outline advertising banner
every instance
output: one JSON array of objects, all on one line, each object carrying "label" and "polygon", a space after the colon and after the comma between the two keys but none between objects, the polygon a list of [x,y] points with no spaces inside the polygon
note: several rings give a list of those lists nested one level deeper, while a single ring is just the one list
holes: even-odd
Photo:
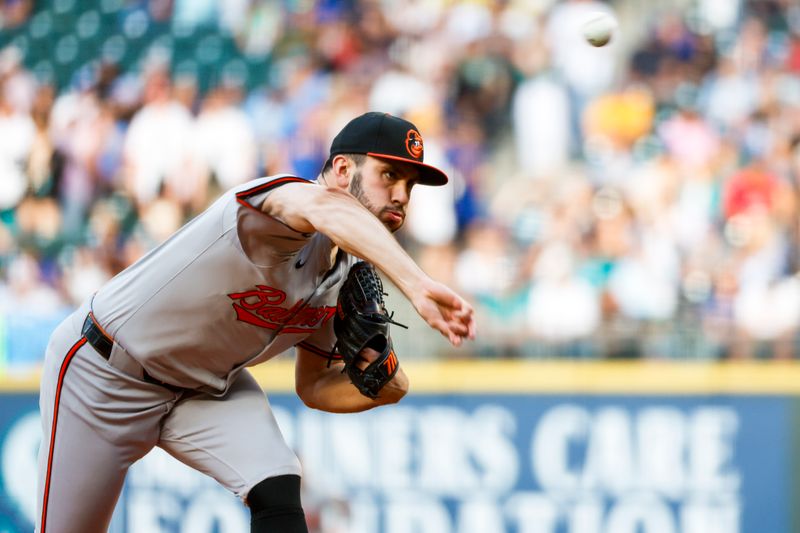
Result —
[{"label": "advertising banner", "polygon": [[[353,415],[334,415],[308,409],[291,393],[269,394],[283,433],[304,464],[304,504],[313,529],[334,533],[788,533],[792,531],[793,425],[797,410],[793,396],[500,394],[412,394],[399,405]],[[157,449],[131,468],[110,531],[120,533],[236,533],[249,531],[249,515],[245,507],[212,480],[183,466]],[[35,393],[0,394],[0,532],[30,532],[35,511],[36,454],[41,438]]]}]

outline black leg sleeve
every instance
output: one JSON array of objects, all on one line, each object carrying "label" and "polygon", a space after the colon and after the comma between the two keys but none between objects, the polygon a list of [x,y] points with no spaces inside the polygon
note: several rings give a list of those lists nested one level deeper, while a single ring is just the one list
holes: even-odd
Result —
[{"label": "black leg sleeve", "polygon": [[308,533],[306,522],[300,499],[300,477],[296,475],[284,475],[265,479],[252,488],[246,499],[251,512],[251,533]]}]

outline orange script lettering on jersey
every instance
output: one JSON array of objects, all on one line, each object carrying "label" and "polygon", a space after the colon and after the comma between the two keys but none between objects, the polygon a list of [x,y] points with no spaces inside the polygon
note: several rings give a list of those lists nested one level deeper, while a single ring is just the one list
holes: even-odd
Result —
[{"label": "orange script lettering on jersey", "polygon": [[309,333],[319,328],[334,316],[336,308],[332,306],[306,307],[302,298],[290,307],[281,306],[286,300],[286,294],[278,289],[263,285],[257,285],[255,289],[226,295],[234,301],[232,305],[237,315],[238,320],[261,327],[274,330],[280,330],[279,334],[288,333]]}]

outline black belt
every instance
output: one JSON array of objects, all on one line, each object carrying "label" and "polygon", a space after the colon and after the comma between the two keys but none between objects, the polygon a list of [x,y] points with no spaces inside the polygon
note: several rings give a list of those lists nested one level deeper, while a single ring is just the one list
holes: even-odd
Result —
[{"label": "black belt", "polygon": [[113,346],[113,342],[100,328],[94,321],[91,313],[87,315],[82,328],[82,335],[86,338],[88,343],[102,356],[107,360],[110,359]]},{"label": "black belt", "polygon": [[[88,313],[82,328],[82,335],[86,338],[88,343],[106,360],[110,359],[114,341],[106,335],[94,320],[93,315]],[[148,374],[146,370],[142,367],[142,379],[149,383],[159,385],[176,392],[184,389],[161,381]]]}]

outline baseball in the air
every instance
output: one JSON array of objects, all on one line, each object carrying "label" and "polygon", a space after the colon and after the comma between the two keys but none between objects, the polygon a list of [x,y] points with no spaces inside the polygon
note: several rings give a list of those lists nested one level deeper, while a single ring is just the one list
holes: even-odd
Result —
[{"label": "baseball in the air", "polygon": [[582,27],[582,33],[587,42],[593,46],[600,47],[609,43],[617,26],[617,22],[611,14],[605,13],[597,13],[588,18]]}]

